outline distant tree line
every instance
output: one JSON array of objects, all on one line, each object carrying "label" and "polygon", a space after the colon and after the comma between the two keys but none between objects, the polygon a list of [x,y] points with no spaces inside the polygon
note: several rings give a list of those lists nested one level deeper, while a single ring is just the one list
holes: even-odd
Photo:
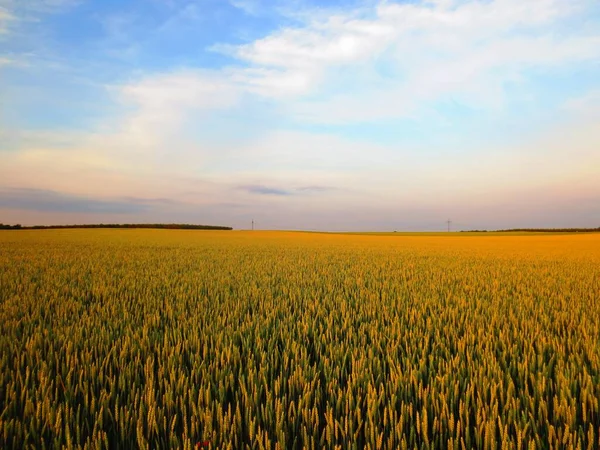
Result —
[{"label": "distant tree line", "polygon": [[[561,232],[570,233],[577,232],[575,233],[584,232],[600,232],[600,227],[596,228],[522,228],[508,229],[496,230],[493,232]],[[488,230],[469,230],[467,231],[461,231],[464,232],[488,232]]]},{"label": "distant tree line", "polygon": [[62,229],[85,228],[126,228],[133,229],[137,228],[150,229],[175,229],[198,230],[232,230],[232,227],[204,225],[182,224],[93,224],[71,225],[38,225],[34,226],[8,225],[0,224],[0,229]]},{"label": "distant tree line", "polygon": [[600,232],[600,227],[596,228],[525,228],[502,230],[497,231],[504,232],[563,232]]}]

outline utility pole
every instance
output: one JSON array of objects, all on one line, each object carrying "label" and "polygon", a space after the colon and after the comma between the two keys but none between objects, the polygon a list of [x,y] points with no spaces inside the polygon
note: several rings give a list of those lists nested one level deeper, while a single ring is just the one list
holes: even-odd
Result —
[{"label": "utility pole", "polygon": [[252,218],[252,231],[254,231],[254,221]]},{"label": "utility pole", "polygon": [[447,222],[447,231],[450,232],[450,227],[451,223],[452,223],[450,219],[448,219]]}]

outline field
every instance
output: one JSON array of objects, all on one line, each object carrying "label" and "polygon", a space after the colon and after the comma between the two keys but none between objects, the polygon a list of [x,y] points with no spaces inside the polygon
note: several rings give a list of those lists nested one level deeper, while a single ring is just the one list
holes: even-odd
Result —
[{"label": "field", "polygon": [[371,235],[268,232],[155,230],[0,231],[0,448],[217,448],[348,448],[487,449],[600,448],[600,235]]}]

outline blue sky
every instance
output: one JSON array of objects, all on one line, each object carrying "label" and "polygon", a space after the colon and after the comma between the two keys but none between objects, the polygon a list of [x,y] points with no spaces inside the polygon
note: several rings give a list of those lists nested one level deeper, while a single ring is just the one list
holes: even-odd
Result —
[{"label": "blue sky", "polygon": [[161,0],[0,0],[0,223],[184,222],[225,224],[244,229],[253,218],[260,228],[352,230],[441,230],[450,216],[457,229],[556,226],[600,226],[600,4],[595,0],[493,0],[365,1]]}]

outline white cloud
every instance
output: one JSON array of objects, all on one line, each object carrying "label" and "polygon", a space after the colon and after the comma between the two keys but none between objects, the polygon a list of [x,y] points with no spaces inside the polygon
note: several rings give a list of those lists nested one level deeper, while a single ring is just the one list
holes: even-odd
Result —
[{"label": "white cloud", "polygon": [[302,25],[280,29],[265,37],[244,45],[216,45],[213,49],[229,54],[244,65],[198,72],[187,70],[151,76],[124,87],[122,92],[150,116],[166,117],[173,122],[178,110],[221,108],[234,105],[241,94],[247,93],[280,101],[283,108],[297,120],[319,123],[346,123],[416,115],[428,103],[449,96],[475,108],[500,108],[504,105],[506,83],[524,81],[528,70],[560,68],[580,62],[600,60],[600,33],[574,27],[564,28],[564,23],[581,12],[590,1],[536,0],[432,1],[420,3],[399,3],[381,2],[374,8],[306,18]]},{"label": "white cloud", "polygon": [[[283,28],[261,39],[241,46],[216,45],[214,49],[228,54],[245,63],[245,67],[226,69],[219,74],[242,90],[287,102],[288,109],[300,119],[321,123],[372,120],[388,117],[400,117],[413,114],[425,103],[450,94],[473,107],[498,108],[504,103],[504,83],[521,81],[529,69],[551,69],[581,62],[600,60],[600,32],[566,25],[569,20],[584,11],[589,1],[538,0],[444,1],[397,4],[383,1],[375,9],[333,14],[325,18],[308,19],[300,26]],[[382,65],[387,70],[387,74],[380,73]]]},{"label": "white cloud", "polygon": [[[490,2],[438,2],[426,4],[401,4],[383,3],[376,9],[375,17],[358,19],[351,15],[333,16],[324,21],[310,22],[299,28],[287,28],[252,43],[227,50],[249,64],[252,69],[241,70],[241,79],[257,93],[273,96],[289,96],[316,95],[318,100],[297,106],[300,117],[316,122],[341,122],[379,119],[383,117],[404,116],[416,110],[422,102],[432,101],[444,95],[451,94],[474,106],[494,107],[502,104],[504,82],[517,80],[526,69],[562,66],[580,61],[600,59],[600,33],[588,34],[576,30],[564,35],[552,29],[578,10],[584,2],[495,0]],[[338,95],[328,94],[342,80],[346,85],[346,93]],[[387,65],[391,72],[390,76],[380,76],[376,67],[380,64]]]},{"label": "white cloud", "polygon": [[177,131],[187,114],[200,111],[229,108],[236,104],[239,94],[238,88],[227,80],[219,78],[215,73],[197,71],[183,71],[149,78],[121,86],[117,89],[117,93],[123,102],[134,107],[134,111],[126,115],[121,125],[121,131],[139,142],[147,141],[151,143],[155,141],[157,135],[168,136],[170,132]]}]

